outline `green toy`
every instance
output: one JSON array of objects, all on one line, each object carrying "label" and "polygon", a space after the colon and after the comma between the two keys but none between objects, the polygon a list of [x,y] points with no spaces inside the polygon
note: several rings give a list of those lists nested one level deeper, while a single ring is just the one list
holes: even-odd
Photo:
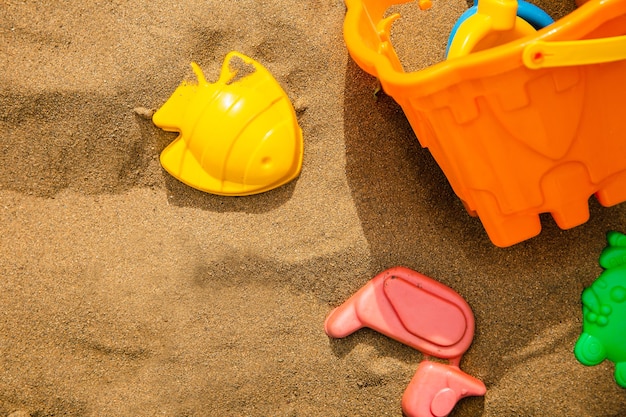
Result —
[{"label": "green toy", "polygon": [[588,366],[596,365],[607,359],[615,363],[615,380],[621,387],[626,388],[626,235],[611,230],[607,235],[608,244],[599,257],[599,264],[605,269],[591,286],[585,289],[582,294],[583,326],[582,332],[575,345],[574,354],[581,363]]}]

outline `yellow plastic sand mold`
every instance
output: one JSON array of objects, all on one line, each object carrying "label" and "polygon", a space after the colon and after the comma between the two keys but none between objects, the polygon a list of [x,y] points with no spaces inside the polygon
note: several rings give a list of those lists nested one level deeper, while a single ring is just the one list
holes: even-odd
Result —
[{"label": "yellow plastic sand mold", "polygon": [[302,132],[297,122],[295,111],[285,92],[267,69],[251,58],[234,51],[226,55],[219,78],[215,83],[207,82],[198,64],[190,63],[197,78],[197,83],[182,82],[172,95],[153,116],[153,123],[161,129],[181,133],[160,155],[161,164],[168,173],[185,184],[200,190],[218,195],[237,196],[256,194],[274,189],[295,179],[301,171],[303,154]]}]

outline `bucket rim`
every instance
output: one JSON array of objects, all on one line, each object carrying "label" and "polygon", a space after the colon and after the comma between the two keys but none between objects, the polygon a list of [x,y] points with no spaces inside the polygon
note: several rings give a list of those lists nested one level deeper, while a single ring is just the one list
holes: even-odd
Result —
[{"label": "bucket rim", "polygon": [[[402,67],[390,40],[387,52],[392,59],[378,52],[373,48],[382,44],[377,26],[383,19],[383,14],[390,6],[406,3],[412,0],[345,0],[347,10],[344,22],[344,38],[348,51],[353,59],[363,70],[379,79],[384,90],[394,98],[409,98],[416,95],[428,95],[456,84],[464,80],[484,78],[512,71],[524,66],[523,55],[525,48],[534,42],[541,41],[580,40],[606,22],[626,13],[626,0],[590,0],[567,15],[533,34],[509,43],[460,57],[445,60],[421,70],[406,72]],[[367,25],[371,25],[370,39],[365,39],[361,35],[364,30],[368,31]]]}]

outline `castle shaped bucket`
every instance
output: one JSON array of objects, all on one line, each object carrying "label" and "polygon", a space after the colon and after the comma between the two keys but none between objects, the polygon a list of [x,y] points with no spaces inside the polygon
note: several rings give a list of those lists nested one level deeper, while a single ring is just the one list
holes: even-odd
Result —
[{"label": "castle shaped bucket", "polygon": [[362,69],[380,80],[383,90],[401,106],[422,146],[428,148],[470,214],[478,216],[491,240],[496,246],[507,247],[535,236],[541,232],[540,213],[550,213],[562,230],[585,223],[589,217],[588,198],[594,194],[602,206],[610,206],[626,201],[626,28],[626,0],[591,0],[563,18],[531,35],[499,46],[444,61],[420,71],[408,73],[404,71],[390,41],[390,18],[385,19],[385,11],[392,5],[407,2],[402,0],[346,0],[347,12],[344,24],[344,38],[351,56]]}]

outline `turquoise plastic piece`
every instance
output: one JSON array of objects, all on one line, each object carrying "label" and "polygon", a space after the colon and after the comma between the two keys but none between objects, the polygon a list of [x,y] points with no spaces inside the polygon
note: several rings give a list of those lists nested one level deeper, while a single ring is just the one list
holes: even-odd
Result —
[{"label": "turquoise plastic piece", "polygon": [[604,249],[599,258],[600,265],[605,269],[591,286],[585,289],[582,294],[583,326],[582,332],[575,345],[574,354],[581,363],[588,366],[596,365],[607,359],[615,363],[615,380],[621,387],[626,388],[626,235],[611,230],[607,235],[608,246]]}]

